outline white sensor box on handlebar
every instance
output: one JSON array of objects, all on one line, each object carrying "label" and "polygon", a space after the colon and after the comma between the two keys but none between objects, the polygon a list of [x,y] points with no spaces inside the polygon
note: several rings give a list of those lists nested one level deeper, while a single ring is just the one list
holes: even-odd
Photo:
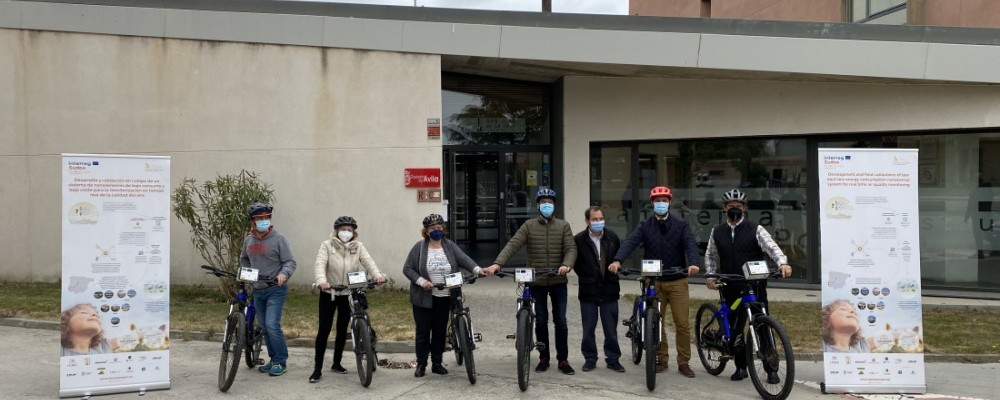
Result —
[{"label": "white sensor box on handlebar", "polygon": [[744,275],[747,280],[755,280],[766,279],[770,276],[770,271],[766,262],[767,261],[748,261],[742,267]]},{"label": "white sensor box on handlebar", "polygon": [[520,283],[529,283],[534,281],[534,269],[530,268],[516,268],[515,271],[515,282]]},{"label": "white sensor box on handlebar", "polygon": [[259,270],[254,268],[245,267],[241,267],[239,273],[239,280],[247,282],[257,282],[259,274]]},{"label": "white sensor box on handlebar", "polygon": [[365,271],[358,271],[356,272],[348,272],[347,274],[348,282],[348,286],[362,286],[367,284],[368,280]]},{"label": "white sensor box on handlebar", "polygon": [[464,281],[463,277],[461,272],[454,273],[445,275],[445,284],[446,288],[453,288],[462,286]]},{"label": "white sensor box on handlebar", "polygon": [[641,261],[642,271],[642,276],[662,276],[662,264],[661,260],[655,259],[645,259]]}]

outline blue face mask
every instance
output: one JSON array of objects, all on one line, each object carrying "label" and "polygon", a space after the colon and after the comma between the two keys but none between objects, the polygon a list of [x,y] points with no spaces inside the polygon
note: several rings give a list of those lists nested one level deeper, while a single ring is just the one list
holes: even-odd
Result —
[{"label": "blue face mask", "polygon": [[445,236],[445,232],[442,230],[433,230],[428,233],[428,236],[433,240],[438,241],[442,240]]},{"label": "blue face mask", "polygon": [[554,204],[550,203],[544,203],[539,205],[539,209],[542,216],[546,218],[547,218],[551,217],[554,211]]},{"label": "blue face mask", "polygon": [[266,220],[261,220],[255,221],[256,230],[261,233],[265,232],[269,229],[271,224],[270,220],[264,219]]},{"label": "blue face mask", "polygon": [[596,233],[598,233],[602,232],[605,226],[605,221],[592,221],[590,225],[592,231]]},{"label": "blue face mask", "polygon": [[658,202],[654,203],[653,208],[654,213],[661,216],[667,214],[669,207],[670,203],[666,202]]}]

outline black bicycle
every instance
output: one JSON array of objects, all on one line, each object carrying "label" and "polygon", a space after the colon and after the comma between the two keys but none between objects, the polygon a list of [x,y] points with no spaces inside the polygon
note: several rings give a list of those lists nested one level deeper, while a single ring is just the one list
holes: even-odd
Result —
[{"label": "black bicycle", "polygon": [[[475,384],[477,380],[473,352],[476,347],[476,343],[482,340],[481,334],[475,332],[473,326],[469,308],[464,306],[464,300],[460,287],[465,284],[474,284],[477,277],[470,275],[465,275],[459,272],[451,275],[455,280],[453,284],[435,284],[434,287],[438,289],[451,289],[451,315],[447,338],[448,344],[455,353],[457,365],[464,365],[471,384]],[[446,277],[446,281],[451,280]]]},{"label": "black bicycle", "polygon": [[[748,373],[755,388],[762,398],[770,400],[782,400],[787,398],[792,390],[795,370],[794,355],[787,333],[777,320],[769,316],[763,303],[757,301],[755,292],[761,280],[747,280],[743,275],[721,274],[706,274],[705,278],[718,280],[721,310],[712,303],[702,303],[697,313],[694,327],[698,354],[707,371],[713,375],[719,375],[725,368],[728,361],[734,357],[746,357]],[[736,282],[745,283],[742,296],[731,305],[727,304],[720,288]],[[729,320],[734,313],[736,320],[735,329],[730,328]],[[744,354],[736,354],[736,349],[741,346],[746,342]],[[769,278],[781,277],[780,272],[768,274]]]},{"label": "black bicycle", "polygon": [[237,290],[234,298],[230,300],[230,306],[225,325],[222,350],[219,369],[218,384],[220,391],[225,392],[231,387],[236,375],[242,352],[248,369],[265,363],[260,356],[263,340],[263,329],[255,317],[255,310],[253,298],[253,281],[260,281],[267,282],[271,286],[275,285],[271,277],[256,275],[255,270],[247,269],[246,273],[240,275],[208,265],[204,265],[200,268],[208,270],[208,273],[220,278],[232,279],[237,282]]},{"label": "black bicycle", "polygon": [[[530,375],[530,354],[533,349],[541,350],[545,348],[545,344],[534,340],[534,330],[535,316],[534,307],[535,301],[532,296],[529,283],[538,278],[558,275],[556,269],[544,269],[518,268],[515,272],[515,277],[518,284],[518,291],[516,320],[515,345],[517,353],[517,364],[518,384],[521,391],[527,391]],[[502,277],[509,275],[499,271],[495,276]]]},{"label": "black bicycle", "polygon": [[351,317],[350,324],[352,336],[352,342],[357,362],[357,368],[361,384],[367,388],[371,383],[373,374],[377,367],[378,362],[376,349],[377,341],[377,335],[371,324],[367,311],[368,305],[365,290],[376,287],[375,281],[368,280],[363,282],[346,285],[335,285],[330,287],[336,291],[350,289],[350,297]]}]

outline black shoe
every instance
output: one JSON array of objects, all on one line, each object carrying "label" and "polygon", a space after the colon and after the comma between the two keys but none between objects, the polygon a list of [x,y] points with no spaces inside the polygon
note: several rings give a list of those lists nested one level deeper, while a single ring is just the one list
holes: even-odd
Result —
[{"label": "black shoe", "polygon": [[781,380],[777,373],[772,371],[767,373],[767,383],[770,384],[778,384],[782,381]]},{"label": "black shoe", "polygon": [[625,368],[618,362],[614,362],[612,363],[608,363],[607,367],[612,370],[617,372],[622,373],[626,372]]},{"label": "black shoe", "polygon": [[594,370],[596,367],[596,362],[594,361],[587,361],[583,364],[582,369],[582,371],[587,372]]},{"label": "black shoe", "polygon": [[567,375],[574,375],[575,371],[574,370],[566,360],[564,360],[559,362],[558,369],[562,372]]},{"label": "black shoe", "polygon": [[535,369],[536,372],[544,372],[549,368],[549,364],[548,361],[539,361]]},{"label": "black shoe", "polygon": [[737,369],[735,373],[729,378],[733,381],[740,381],[748,377],[748,375],[746,369],[745,369],[739,368],[741,369]]},{"label": "black shoe", "polygon": [[331,371],[341,374],[347,374],[348,371],[340,364],[335,364],[331,367]]},{"label": "black shoe", "polygon": [[318,382],[321,378],[322,377],[322,373],[318,370],[316,370],[310,375],[309,379],[309,383],[314,383]]},{"label": "black shoe", "polygon": [[436,374],[444,375],[448,374],[448,370],[443,367],[441,363],[436,363],[432,365],[432,372]]},{"label": "black shoe", "polygon": [[418,378],[426,376],[425,375],[425,371],[426,365],[418,364],[415,369],[414,376]]}]

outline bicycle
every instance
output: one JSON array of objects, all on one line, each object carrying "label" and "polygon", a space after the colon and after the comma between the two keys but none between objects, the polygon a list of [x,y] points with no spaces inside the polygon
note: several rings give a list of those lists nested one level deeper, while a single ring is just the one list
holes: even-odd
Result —
[{"label": "bicycle", "polygon": [[[546,269],[516,268],[514,276],[518,286],[518,292],[516,319],[517,323],[514,337],[517,354],[517,363],[518,385],[522,392],[527,390],[530,377],[530,353],[533,349],[540,350],[546,348],[544,343],[534,341],[534,327],[535,317],[534,306],[535,302],[528,284],[537,278],[557,275],[557,269]],[[498,272],[494,275],[504,278],[508,273]]]},{"label": "bicycle", "polygon": [[371,383],[373,374],[377,367],[378,362],[376,348],[378,339],[375,331],[371,326],[367,310],[368,305],[365,290],[376,287],[376,282],[367,279],[363,272],[348,273],[348,285],[334,285],[330,288],[336,291],[350,289],[350,299],[351,317],[350,324],[353,348],[356,356],[357,368],[361,384],[365,387],[369,387]]},{"label": "bicycle", "polygon": [[[716,278],[719,289],[720,308],[711,303],[703,303],[696,314],[695,333],[698,355],[709,374],[718,375],[723,371],[728,361],[737,356],[746,356],[748,373],[756,390],[761,397],[768,400],[782,400],[787,398],[792,390],[794,378],[794,354],[786,331],[778,321],[769,315],[763,303],[757,301],[755,293],[760,281],[735,274],[705,274],[706,279]],[[725,300],[721,288],[735,282],[746,282],[741,297],[730,306]],[[743,355],[734,354],[744,340],[748,340]],[[731,314],[736,314],[735,330],[730,328],[729,319]],[[780,272],[765,274],[764,278],[781,277]]]},{"label": "bicycle", "polygon": [[455,354],[457,364],[465,366],[470,383],[475,384],[477,380],[473,352],[476,347],[475,342],[480,342],[482,338],[481,334],[475,333],[468,307],[464,307],[464,300],[460,289],[463,284],[474,284],[478,277],[457,273],[446,275],[446,284],[435,284],[434,287],[438,289],[451,289],[451,316],[448,328],[447,340]]},{"label": "bicycle", "polygon": [[[644,277],[640,281],[640,294],[636,299],[632,308],[632,316],[622,322],[628,328],[625,336],[631,340],[631,354],[632,362],[637,365],[641,362],[644,350],[646,354],[645,372],[647,390],[654,391],[656,383],[656,353],[662,337],[662,316],[660,312],[660,301],[655,288],[654,281],[656,276],[662,276],[662,272],[655,269],[638,270],[634,269],[623,269],[619,272],[624,276],[632,274],[640,274]],[[677,267],[666,270],[667,274],[682,273],[683,267]]]},{"label": "bicycle", "polygon": [[235,298],[229,301],[230,307],[227,315],[219,370],[218,383],[220,391],[225,392],[230,388],[234,380],[240,360],[240,353],[244,354],[245,361],[248,369],[265,363],[260,356],[263,340],[263,330],[256,316],[253,298],[253,282],[258,281],[268,282],[271,287],[275,284],[270,277],[259,275],[256,269],[242,267],[240,275],[208,265],[204,265],[200,267],[209,271],[207,273],[220,278],[233,278],[238,284]]}]

